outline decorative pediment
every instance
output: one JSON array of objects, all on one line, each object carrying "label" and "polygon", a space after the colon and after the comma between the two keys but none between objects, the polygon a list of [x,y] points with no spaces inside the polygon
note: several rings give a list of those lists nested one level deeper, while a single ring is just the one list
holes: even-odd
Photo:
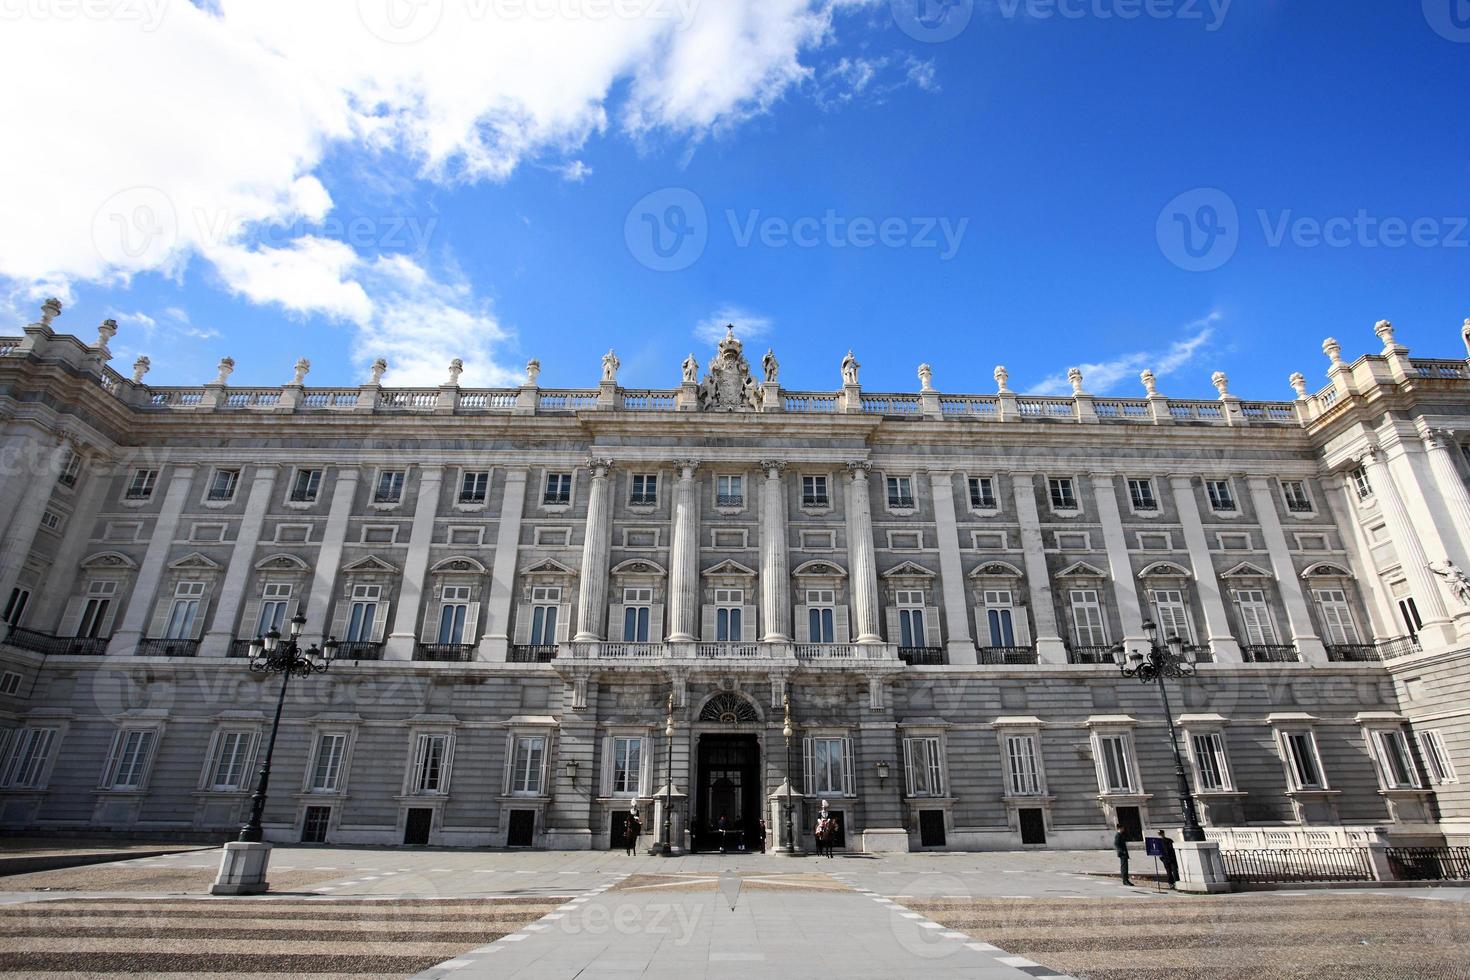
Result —
[{"label": "decorative pediment", "polygon": [[198,552],[194,552],[183,556],[170,562],[167,567],[176,570],[217,571],[221,568],[220,564]]},{"label": "decorative pediment", "polygon": [[485,574],[487,570],[483,563],[474,558],[467,556],[451,556],[436,562],[429,571],[437,573]]},{"label": "decorative pediment", "polygon": [[1084,561],[1078,561],[1057,573],[1056,578],[1091,578],[1106,579],[1108,576],[1106,572]]},{"label": "decorative pediment", "polygon": [[727,559],[705,570],[701,574],[705,577],[712,577],[729,576],[753,578],[758,575],[754,570],[736,561]]},{"label": "decorative pediment", "polygon": [[255,564],[256,570],[269,571],[306,571],[309,567],[306,562],[298,556],[284,553],[278,553],[262,559]]},{"label": "decorative pediment", "polygon": [[369,555],[343,566],[342,572],[398,574],[399,569],[394,565],[373,555]]},{"label": "decorative pediment", "polygon": [[615,575],[638,576],[663,576],[667,574],[666,569],[655,562],[641,558],[637,558],[624,561],[610,569],[610,574]]},{"label": "decorative pediment", "polygon": [[1259,566],[1247,561],[1243,561],[1220,575],[1221,578],[1253,578],[1274,579],[1273,573]]},{"label": "decorative pediment", "polygon": [[967,575],[971,579],[994,578],[1013,578],[1017,579],[1024,578],[1024,573],[1015,565],[1002,561],[990,561],[980,565]]},{"label": "decorative pediment", "polygon": [[1192,573],[1182,565],[1170,561],[1162,560],[1151,563],[1138,572],[1138,578],[1158,577],[1193,578]]},{"label": "decorative pediment", "polygon": [[905,578],[917,578],[934,579],[936,573],[911,561],[905,561],[884,572],[880,573],[880,578],[888,579]]},{"label": "decorative pediment", "polygon": [[522,575],[542,575],[575,576],[576,570],[551,558],[545,558],[522,570]]},{"label": "decorative pediment", "polygon": [[829,561],[818,559],[806,562],[793,569],[791,574],[795,576],[832,577],[845,578],[847,573],[839,566]]},{"label": "decorative pediment", "polygon": [[85,558],[79,563],[82,568],[118,568],[137,569],[137,563],[126,555],[113,551],[108,551],[94,554]]},{"label": "decorative pediment", "polygon": [[1300,576],[1305,579],[1313,577],[1326,578],[1340,578],[1349,579],[1354,577],[1350,571],[1342,566],[1331,562],[1318,562],[1305,569]]}]

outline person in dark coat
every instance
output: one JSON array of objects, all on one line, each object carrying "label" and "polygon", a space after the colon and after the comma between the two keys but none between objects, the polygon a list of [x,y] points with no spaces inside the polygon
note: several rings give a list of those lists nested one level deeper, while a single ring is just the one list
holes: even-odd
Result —
[{"label": "person in dark coat", "polygon": [[765,853],[767,845],[767,827],[766,822],[763,817],[759,819],[758,828],[759,845],[761,853]]},{"label": "person in dark coat", "polygon": [[1162,830],[1158,830],[1157,835],[1161,848],[1160,860],[1172,889],[1176,886],[1179,878],[1177,859],[1172,841]]},{"label": "person in dark coat", "polygon": [[1128,840],[1124,826],[1121,822],[1116,825],[1116,831],[1113,843],[1115,851],[1119,859],[1122,884],[1131,888],[1132,884],[1129,873],[1129,859]]},{"label": "person in dark coat", "polygon": [[638,838],[641,833],[641,822],[635,809],[630,809],[625,826],[625,845],[627,855],[631,856],[635,854]]}]

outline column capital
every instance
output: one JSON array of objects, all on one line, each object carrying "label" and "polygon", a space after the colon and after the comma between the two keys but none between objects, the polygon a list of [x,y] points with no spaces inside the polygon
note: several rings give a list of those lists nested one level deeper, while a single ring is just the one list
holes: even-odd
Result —
[{"label": "column capital", "polygon": [[695,472],[701,464],[701,460],[694,458],[674,459],[673,464],[680,473],[683,480],[691,480]]},{"label": "column capital", "polygon": [[594,478],[605,477],[608,471],[613,465],[613,460],[605,457],[589,456],[585,462],[585,466],[591,470]]},{"label": "column capital", "polygon": [[855,460],[849,461],[845,464],[851,476],[854,480],[866,478],[872,468],[872,464],[871,460]]},{"label": "column capital", "polygon": [[777,459],[767,459],[761,461],[759,465],[761,469],[766,475],[768,479],[778,479],[788,465],[787,460]]},{"label": "column capital", "polygon": [[1426,450],[1447,450],[1450,444],[1455,441],[1455,430],[1447,427],[1427,427],[1421,431],[1421,439]]}]

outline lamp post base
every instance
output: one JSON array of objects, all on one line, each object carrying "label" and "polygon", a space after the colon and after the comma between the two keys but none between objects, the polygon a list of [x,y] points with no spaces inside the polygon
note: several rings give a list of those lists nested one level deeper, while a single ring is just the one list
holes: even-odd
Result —
[{"label": "lamp post base", "polygon": [[244,895],[265,893],[269,887],[266,877],[272,845],[266,843],[233,841],[225,844],[217,877],[210,889],[210,895]]},{"label": "lamp post base", "polygon": [[1211,894],[1231,891],[1231,885],[1226,874],[1218,842],[1194,842],[1186,841],[1174,844],[1179,867],[1180,879],[1176,887],[1179,891]]}]

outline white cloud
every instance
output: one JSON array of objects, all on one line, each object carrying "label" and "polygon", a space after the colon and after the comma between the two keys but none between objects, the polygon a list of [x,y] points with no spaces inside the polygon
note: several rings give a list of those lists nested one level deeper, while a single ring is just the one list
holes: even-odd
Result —
[{"label": "white cloud", "polygon": [[771,318],[728,304],[699,321],[693,329],[693,337],[707,344],[715,345],[725,337],[727,325],[733,325],[736,338],[745,343],[768,336],[774,325]]},{"label": "white cloud", "polygon": [[365,324],[373,315],[373,305],[361,284],[348,278],[362,260],[352,247],[342,242],[305,235],[280,248],[251,248],[239,245],[209,246],[205,252],[229,289],[259,304],[275,303],[295,313],[320,313]]},{"label": "white cloud", "polygon": [[[1144,368],[1152,370],[1159,379],[1176,372],[1191,362],[1206,347],[1221,316],[1218,310],[1184,327],[1185,335],[1162,350],[1142,351],[1124,354],[1105,362],[1075,365],[1083,372],[1085,391],[1094,394],[1107,394],[1124,381],[1139,384],[1138,376]],[[1027,394],[1040,395],[1070,394],[1072,389],[1065,369],[1047,377],[1029,389]]]},{"label": "white cloud", "polygon": [[569,182],[578,183],[585,181],[594,171],[583,160],[574,160],[555,168],[556,172],[565,180]]}]

